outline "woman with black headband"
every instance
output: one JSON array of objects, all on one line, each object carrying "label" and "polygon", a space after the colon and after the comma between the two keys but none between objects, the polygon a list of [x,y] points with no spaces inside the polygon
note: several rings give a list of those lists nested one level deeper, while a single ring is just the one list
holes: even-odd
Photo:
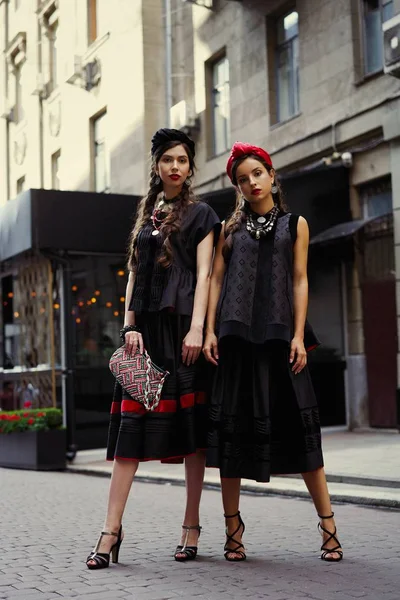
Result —
[{"label": "woman with black headband", "polygon": [[221,227],[218,217],[208,205],[196,199],[191,188],[195,165],[195,143],[180,130],[161,129],[153,136],[151,152],[152,161],[149,188],[139,207],[131,238],[128,264],[130,271],[126,294],[125,324],[120,333],[131,355],[146,348],[153,362],[169,372],[161,393],[159,404],[154,411],[148,411],[116,384],[111,413],[107,458],[114,461],[105,526],[96,546],[85,562],[90,570],[108,567],[111,553],[114,562],[118,562],[118,554],[123,537],[121,521],[131,485],[140,461],[159,460],[166,462],[181,462],[185,459],[187,499],[181,542],[174,554],[176,561],[196,559],[198,538],[200,534],[199,509],[204,473],[207,424],[206,388],[207,364],[201,353],[213,252]]},{"label": "woman with black headband", "polygon": [[343,556],[336,532],[324,470],[318,409],[307,365],[307,353],[319,344],[306,318],[308,298],[307,261],[309,237],[308,225],[304,218],[287,212],[269,154],[261,148],[247,144],[235,143],[227,165],[227,173],[238,193],[236,209],[224,225],[218,243],[211,281],[204,351],[207,360],[218,366],[210,401],[211,419],[208,443],[207,466],[218,467],[220,471],[227,538],[224,555],[228,561],[240,561],[246,558],[242,539],[244,524],[239,513],[240,477],[268,483],[271,474],[301,473],[311,495],[320,520],[318,524],[323,539],[321,559],[338,562]]}]

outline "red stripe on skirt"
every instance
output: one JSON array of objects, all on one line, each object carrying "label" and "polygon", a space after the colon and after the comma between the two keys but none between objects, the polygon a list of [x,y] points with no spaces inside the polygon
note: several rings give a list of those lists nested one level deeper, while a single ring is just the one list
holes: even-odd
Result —
[{"label": "red stripe on skirt", "polygon": [[[127,399],[123,399],[122,402],[117,402],[113,401],[111,407],[111,414],[119,414],[122,412],[128,412],[142,415],[149,411],[138,401]],[[206,395],[203,391],[194,393],[186,394],[180,397],[180,405],[182,409],[191,408],[196,404],[205,405],[206,403]],[[161,399],[158,406],[153,412],[158,413],[175,413],[177,409],[177,403],[175,399]]]}]

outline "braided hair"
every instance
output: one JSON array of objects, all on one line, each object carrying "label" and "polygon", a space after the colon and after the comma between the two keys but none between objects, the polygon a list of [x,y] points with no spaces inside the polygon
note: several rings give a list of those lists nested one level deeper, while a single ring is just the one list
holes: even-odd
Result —
[{"label": "braided hair", "polygon": [[[143,227],[150,222],[151,218],[158,196],[163,190],[163,184],[156,172],[156,167],[162,156],[166,151],[181,144],[185,149],[188,156],[191,171],[194,172],[195,167],[194,158],[194,154],[190,145],[184,142],[175,139],[157,147],[152,154],[152,160],[149,181],[149,188],[147,193],[139,203],[136,221],[130,236],[128,256],[128,267],[131,271],[135,271],[137,266],[136,249],[138,236]],[[198,202],[190,185],[185,183],[180,194],[172,205],[172,209],[163,222],[159,230],[163,235],[163,242],[160,255],[158,261],[162,266],[167,267],[172,263],[172,247],[170,239],[172,234],[180,231],[182,220],[190,204]]]}]

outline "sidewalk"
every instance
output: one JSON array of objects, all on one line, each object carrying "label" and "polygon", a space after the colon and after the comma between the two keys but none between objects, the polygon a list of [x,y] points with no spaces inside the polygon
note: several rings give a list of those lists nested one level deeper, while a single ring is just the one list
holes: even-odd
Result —
[{"label": "sidewalk", "polygon": [[[368,431],[355,432],[342,431],[330,432],[323,432],[323,445],[325,465],[332,501],[383,507],[400,508],[400,434],[393,431]],[[290,476],[272,477],[270,483],[257,483],[243,479],[242,488],[249,493],[267,495],[280,495],[296,497],[308,497],[308,493],[300,476]],[[80,451],[75,460],[67,469],[72,472],[110,477],[113,463],[104,461],[105,449]],[[141,464],[136,478],[141,480],[177,484],[184,484],[184,470],[182,465],[166,465],[159,462],[147,462]],[[206,469],[205,485],[211,487],[219,487],[219,475],[217,469]]]}]

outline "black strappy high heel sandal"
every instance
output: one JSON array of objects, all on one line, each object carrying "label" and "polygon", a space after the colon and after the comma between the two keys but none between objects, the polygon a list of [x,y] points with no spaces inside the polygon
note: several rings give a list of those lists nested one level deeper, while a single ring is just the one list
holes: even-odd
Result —
[{"label": "black strappy high heel sandal", "polygon": [[[318,530],[323,538],[323,532],[329,536],[327,540],[322,544],[321,549],[322,553],[320,559],[328,562],[340,562],[343,558],[343,551],[339,548],[341,548],[341,544],[336,536],[337,530],[335,525],[334,532],[331,532],[322,526],[320,522],[318,524]],[[327,548],[326,544],[332,540],[338,545],[332,548]],[[322,516],[318,514],[319,519],[330,519],[334,517],[334,512],[329,516]],[[328,554],[337,554],[338,558],[327,557]]]},{"label": "black strappy high heel sandal", "polygon": [[[196,559],[197,555],[198,547],[196,546],[188,546],[187,543],[190,530],[197,530],[200,536],[202,527],[198,525],[192,526],[183,525],[182,527],[186,532],[185,540],[183,545],[178,545],[175,552],[174,557],[176,561],[183,562]],[[185,556],[177,556],[182,553]]]},{"label": "black strappy high heel sandal", "polygon": [[[86,566],[92,570],[101,569],[109,567],[110,555],[112,555],[112,563],[118,563],[119,553],[120,548],[122,541],[122,524],[118,532],[112,532],[102,531],[100,535],[95,548],[91,554],[88,557],[86,561]],[[98,551],[103,535],[113,536],[117,536],[117,540],[115,544],[110,548],[110,553],[99,553]],[[93,561],[97,564],[93,565],[89,564],[88,565],[89,561]]]},{"label": "black strappy high heel sandal", "polygon": [[[228,528],[226,528],[226,533],[227,539],[224,548],[224,556],[227,561],[236,562],[244,561],[247,557],[245,553],[243,544],[239,542],[235,539],[235,535],[238,534],[242,527],[242,536],[245,531],[245,525],[240,515],[239,510],[236,514],[232,515],[223,515],[227,519],[238,517],[239,521],[239,524],[236,530],[231,534],[228,533]],[[228,548],[227,545],[230,541],[237,545],[235,548]],[[228,555],[233,554],[231,553],[239,555],[237,558],[233,558]]]}]

